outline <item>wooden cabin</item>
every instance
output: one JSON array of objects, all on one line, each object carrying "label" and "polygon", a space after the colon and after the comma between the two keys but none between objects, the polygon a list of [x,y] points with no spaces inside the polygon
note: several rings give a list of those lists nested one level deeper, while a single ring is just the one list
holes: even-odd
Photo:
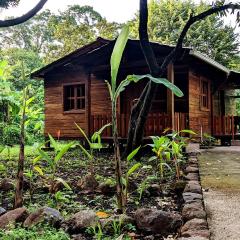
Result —
[{"label": "wooden cabin", "polygon": [[[33,79],[44,79],[45,97],[45,136],[49,133],[56,138],[60,134],[61,139],[80,138],[80,133],[74,123],[79,124],[89,136],[105,124],[111,122],[111,103],[105,80],[110,80],[110,59],[115,41],[98,38],[97,40],[42,68],[32,74]],[[224,91],[229,88],[238,88],[240,84],[240,73],[231,71],[217,62],[190,48],[183,48],[179,59],[172,65],[168,67],[165,76],[183,91],[184,96],[180,98],[173,95],[167,88],[159,84],[145,128],[145,136],[156,135],[161,135],[164,129],[170,127],[176,130],[191,129],[199,133],[208,133],[215,136],[231,136],[237,134],[237,129],[234,123],[236,116],[228,116],[225,109]],[[120,67],[118,78],[119,82],[130,74],[145,74],[149,72],[138,40],[129,40],[126,47]],[[131,108],[139,97],[148,80],[135,84],[130,84],[121,95],[118,102],[118,114],[119,134],[121,139],[126,139]],[[173,46],[151,43],[153,49],[160,65],[173,48]],[[103,134],[103,140],[111,139],[111,129],[109,128]]]}]

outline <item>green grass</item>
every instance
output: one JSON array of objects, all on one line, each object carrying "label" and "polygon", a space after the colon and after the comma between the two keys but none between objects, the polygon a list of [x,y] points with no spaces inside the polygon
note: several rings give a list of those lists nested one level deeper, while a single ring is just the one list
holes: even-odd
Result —
[{"label": "green grass", "polygon": [[[34,146],[26,146],[25,149],[25,156],[32,156],[36,155],[36,151]],[[10,156],[15,157],[17,157],[19,154],[19,146],[17,145],[10,148]],[[8,150],[6,147],[1,154],[0,153],[1,157],[3,157],[7,158],[8,156]]]},{"label": "green grass", "polygon": [[57,230],[48,226],[36,226],[28,229],[20,227],[13,228],[6,231],[0,230],[0,239],[3,240],[70,240],[70,237],[62,230]]}]

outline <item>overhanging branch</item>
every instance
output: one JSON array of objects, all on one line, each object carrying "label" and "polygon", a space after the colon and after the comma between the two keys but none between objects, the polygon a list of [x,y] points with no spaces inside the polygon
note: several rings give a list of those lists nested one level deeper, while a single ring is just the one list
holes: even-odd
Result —
[{"label": "overhanging branch", "polygon": [[48,0],[40,0],[37,5],[28,12],[25,14],[19,17],[13,19],[1,20],[0,21],[0,28],[8,27],[17,25],[22,23],[25,22],[30,19],[40,11],[43,7],[47,1]]}]

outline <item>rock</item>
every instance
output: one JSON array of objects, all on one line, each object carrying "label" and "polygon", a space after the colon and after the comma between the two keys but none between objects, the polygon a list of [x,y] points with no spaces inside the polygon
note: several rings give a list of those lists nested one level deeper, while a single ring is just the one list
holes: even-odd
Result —
[{"label": "rock", "polygon": [[30,227],[35,225],[39,223],[47,223],[53,226],[57,226],[56,227],[60,226],[61,221],[63,221],[63,218],[58,210],[48,207],[43,207],[34,212],[30,214],[24,222],[24,227]]},{"label": "rock", "polygon": [[189,166],[191,164],[197,164],[198,166],[198,162],[197,158],[193,157],[195,158],[190,158],[189,157],[188,162]]},{"label": "rock", "polygon": [[98,183],[95,178],[92,174],[87,174],[84,178],[79,180],[77,184],[77,187],[79,190],[90,191],[90,192],[95,190],[97,188],[98,184]]},{"label": "rock", "polygon": [[95,212],[91,210],[83,210],[73,215],[66,221],[62,224],[63,229],[71,234],[76,234],[80,233],[89,227],[97,225],[98,219]]},{"label": "rock", "polygon": [[188,240],[189,238],[192,239],[194,237],[199,237],[205,239],[209,239],[210,235],[210,234],[209,230],[205,229],[207,230],[195,230],[187,231],[183,233],[182,234],[183,237],[187,237]]},{"label": "rock", "polygon": [[182,225],[182,219],[180,215],[178,214],[167,212],[161,210],[151,209],[142,208],[137,210],[134,217],[138,228],[144,231],[149,232],[156,234],[168,234],[175,231],[178,228]]},{"label": "rock", "polygon": [[198,173],[199,171],[198,167],[189,166],[185,169],[185,173]]},{"label": "rock", "polygon": [[206,219],[206,213],[203,208],[203,204],[200,202],[194,202],[185,205],[182,210],[182,216],[185,221],[187,221],[195,218]]},{"label": "rock", "polygon": [[177,239],[179,240],[209,240],[209,238],[201,237],[195,236],[197,237],[185,237],[187,238],[183,237]]},{"label": "rock", "polygon": [[187,180],[192,181],[193,180],[194,181],[198,181],[199,179],[199,174],[197,173],[189,173],[185,176],[185,180],[186,178]]},{"label": "rock", "polygon": [[18,208],[7,212],[1,216],[0,217],[0,229],[5,229],[9,226],[8,225],[14,224],[18,222],[22,222],[26,219],[28,215],[27,210],[26,208]]},{"label": "rock", "polygon": [[114,194],[115,190],[115,186],[111,186],[110,184],[106,183],[101,183],[98,187],[99,191],[103,194],[106,195],[110,195]]},{"label": "rock", "polygon": [[[181,231],[181,236],[186,237],[188,236],[188,233],[196,231],[196,232],[199,231],[204,231],[208,230],[207,228],[207,224],[206,220],[202,219],[199,219],[195,218],[193,219],[192,219],[188,221],[182,226]],[[194,236],[201,236],[199,235],[191,235]],[[190,234],[189,237],[191,237]],[[202,236],[205,237],[207,236]]]},{"label": "rock", "polygon": [[0,216],[6,213],[7,212],[4,208],[0,207]]},{"label": "rock", "polygon": [[199,183],[195,181],[189,181],[187,185],[185,187],[184,192],[189,192],[201,194],[202,193],[202,189]]},{"label": "rock", "polygon": [[183,198],[186,204],[187,203],[188,203],[196,201],[201,201],[203,199],[202,194],[195,193],[189,192],[184,192],[183,194]]},{"label": "rock", "polygon": [[6,191],[4,192],[12,190],[16,187],[15,186],[12,181],[11,179],[5,178],[2,180],[1,179],[0,186],[0,190],[2,191]]},{"label": "rock", "polygon": [[150,185],[147,189],[147,190],[150,194],[152,196],[160,196],[162,192],[162,189],[160,185],[158,184],[154,184]]},{"label": "rock", "polygon": [[87,238],[85,238],[82,234],[78,234],[76,235],[72,235],[71,238],[73,240],[87,240]]}]

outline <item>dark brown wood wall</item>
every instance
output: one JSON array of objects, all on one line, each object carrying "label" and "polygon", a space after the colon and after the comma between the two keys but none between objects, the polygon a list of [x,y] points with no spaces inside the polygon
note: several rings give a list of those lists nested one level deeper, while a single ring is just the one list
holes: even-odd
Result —
[{"label": "dark brown wood wall", "polygon": [[85,83],[85,90],[87,95],[88,90],[88,86],[87,82],[89,77],[87,72],[83,70],[78,70],[80,71],[69,73],[59,74],[55,74],[46,78],[44,82],[45,88],[45,137],[48,133],[57,138],[57,133],[60,129],[60,134],[61,138],[76,138],[80,137],[80,134],[74,123],[75,122],[81,126],[88,133],[88,123],[87,119],[88,113],[88,99],[86,94],[85,110],[81,110],[81,112],[73,114],[74,113],[64,113],[63,108],[63,85],[73,83]]},{"label": "dark brown wood wall", "polygon": [[[211,134],[211,123],[212,125],[211,118],[211,108],[207,111],[208,110],[201,110],[200,105],[200,79],[202,76],[192,71],[189,71],[189,128],[199,134],[200,134],[201,124],[203,133],[207,133]],[[211,107],[211,103],[212,102],[209,103]],[[211,85],[211,81],[209,80],[210,81],[210,85]],[[211,97],[210,96],[210,101],[211,101]]]},{"label": "dark brown wood wall", "polygon": [[91,86],[90,90],[91,104],[91,114],[94,115],[108,114],[111,115],[111,102],[110,97],[107,86],[106,82],[102,79],[98,79],[95,75],[91,74]]}]

